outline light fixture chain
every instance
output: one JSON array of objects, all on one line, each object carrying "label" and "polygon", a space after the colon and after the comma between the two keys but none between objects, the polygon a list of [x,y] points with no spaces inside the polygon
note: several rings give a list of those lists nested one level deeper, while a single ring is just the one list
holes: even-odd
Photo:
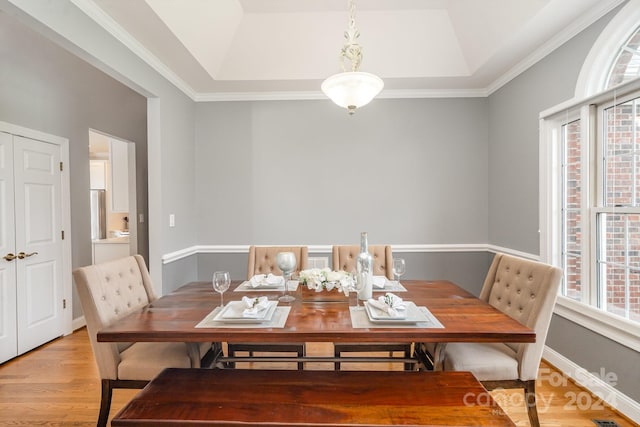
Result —
[{"label": "light fixture chain", "polygon": [[356,27],[355,18],[355,4],[353,0],[349,0],[349,13],[350,13],[348,30],[345,33],[346,42],[341,51],[339,56],[343,72],[347,69],[345,63],[345,59],[351,63],[350,71],[357,72],[362,61],[362,49],[357,40],[359,37],[359,32]]}]

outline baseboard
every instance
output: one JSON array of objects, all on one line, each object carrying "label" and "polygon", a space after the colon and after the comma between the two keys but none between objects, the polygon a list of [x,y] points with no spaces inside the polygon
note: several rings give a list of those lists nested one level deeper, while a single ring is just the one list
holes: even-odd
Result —
[{"label": "baseboard", "polygon": [[[606,375],[600,375],[588,372],[588,371],[546,345],[543,354],[543,358],[569,378],[596,396],[600,397],[605,403],[635,422],[640,424],[640,403],[634,400],[614,387],[606,381]],[[605,378],[600,378],[600,376],[605,376]]]},{"label": "baseboard", "polygon": [[72,330],[75,331],[85,326],[86,326],[86,322],[84,316],[81,316],[72,320]]}]

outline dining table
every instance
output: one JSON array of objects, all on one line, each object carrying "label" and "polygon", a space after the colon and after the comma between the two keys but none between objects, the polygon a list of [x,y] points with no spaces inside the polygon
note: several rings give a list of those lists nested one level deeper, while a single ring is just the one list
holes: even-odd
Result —
[{"label": "dining table", "polygon": [[[490,342],[533,343],[536,338],[535,332],[454,283],[446,280],[402,280],[402,291],[394,294],[422,309],[432,320],[432,324],[422,322],[412,323],[406,322],[374,323],[367,321],[361,301],[358,307],[354,307],[354,296],[339,298],[333,302],[317,301],[303,297],[301,290],[304,285],[299,284],[294,294],[297,298],[291,303],[277,302],[277,310],[283,310],[280,324],[258,323],[228,323],[211,321],[220,310],[220,295],[213,291],[211,282],[191,282],[131,313],[98,332],[97,337],[98,342],[184,342],[189,343],[212,342],[274,343],[281,342],[299,342],[368,343],[401,342],[416,343],[416,350],[425,347],[417,343],[437,343],[440,349],[450,342]],[[231,288],[225,295],[228,303],[240,301],[244,295],[249,297],[266,296],[274,305],[281,293],[250,289],[245,281],[234,281]],[[424,362],[425,354],[416,353],[416,358]],[[441,362],[436,354],[435,369],[441,367]],[[384,294],[374,291],[374,298]],[[319,358],[305,358],[306,361],[315,361]]]}]

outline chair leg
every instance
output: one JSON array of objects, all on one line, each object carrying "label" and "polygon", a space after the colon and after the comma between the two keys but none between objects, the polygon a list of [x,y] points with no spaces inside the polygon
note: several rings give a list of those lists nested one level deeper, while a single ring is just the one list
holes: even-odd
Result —
[{"label": "chair leg", "polygon": [[109,415],[112,396],[112,381],[108,379],[102,379],[102,391],[98,422],[97,423],[97,427],[106,427],[107,425]]},{"label": "chair leg", "polygon": [[[334,370],[339,371],[341,366],[340,362],[336,361],[335,363],[334,361]],[[335,350],[335,344],[334,346],[334,356],[335,358],[339,358],[341,354],[340,352]]]},{"label": "chair leg", "polygon": [[536,403],[535,388],[535,380],[530,380],[524,382],[525,403],[526,401],[528,415],[531,427],[540,427],[537,409]]}]

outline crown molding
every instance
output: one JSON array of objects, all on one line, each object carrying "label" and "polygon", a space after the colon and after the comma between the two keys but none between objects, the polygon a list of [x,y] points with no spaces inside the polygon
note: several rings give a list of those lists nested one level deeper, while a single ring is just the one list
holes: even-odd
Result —
[{"label": "crown molding", "polygon": [[[311,100],[328,99],[321,91],[297,91],[285,92],[281,91],[263,92],[217,92],[203,93],[197,92],[188,84],[167,67],[164,63],[149,51],[107,14],[93,0],[69,0],[77,7],[115,38],[122,43],[143,61],[195,102],[255,101],[268,100]],[[387,99],[440,98],[454,98],[487,97],[496,91],[582,31],[626,0],[610,0],[600,2],[597,6],[567,27],[541,47],[533,52],[524,59],[486,87],[481,88],[453,89],[385,90],[376,98]]]},{"label": "crown molding", "polygon": [[192,87],[179,77],[160,60],[141,44],[128,32],[99,7],[96,3],[91,0],[69,0],[79,9],[106,31],[135,54],[138,57],[191,99],[195,101],[196,93]]},{"label": "crown molding", "polygon": [[573,22],[562,31],[556,35],[517,64],[504,74],[497,79],[486,88],[488,95],[490,95],[538,62],[585,29],[594,23],[619,5],[628,0],[610,0],[598,2],[598,5],[577,20]]},{"label": "crown molding", "polygon": [[[200,93],[195,95],[193,99],[197,102],[216,102],[239,101],[267,101],[298,100],[328,100],[327,96],[319,90],[317,91],[294,91],[286,92],[282,91],[262,92],[238,92]],[[384,90],[375,98],[380,99],[409,99],[432,98],[462,98],[487,97],[488,93],[486,89],[472,89],[433,89],[411,90]]]}]

